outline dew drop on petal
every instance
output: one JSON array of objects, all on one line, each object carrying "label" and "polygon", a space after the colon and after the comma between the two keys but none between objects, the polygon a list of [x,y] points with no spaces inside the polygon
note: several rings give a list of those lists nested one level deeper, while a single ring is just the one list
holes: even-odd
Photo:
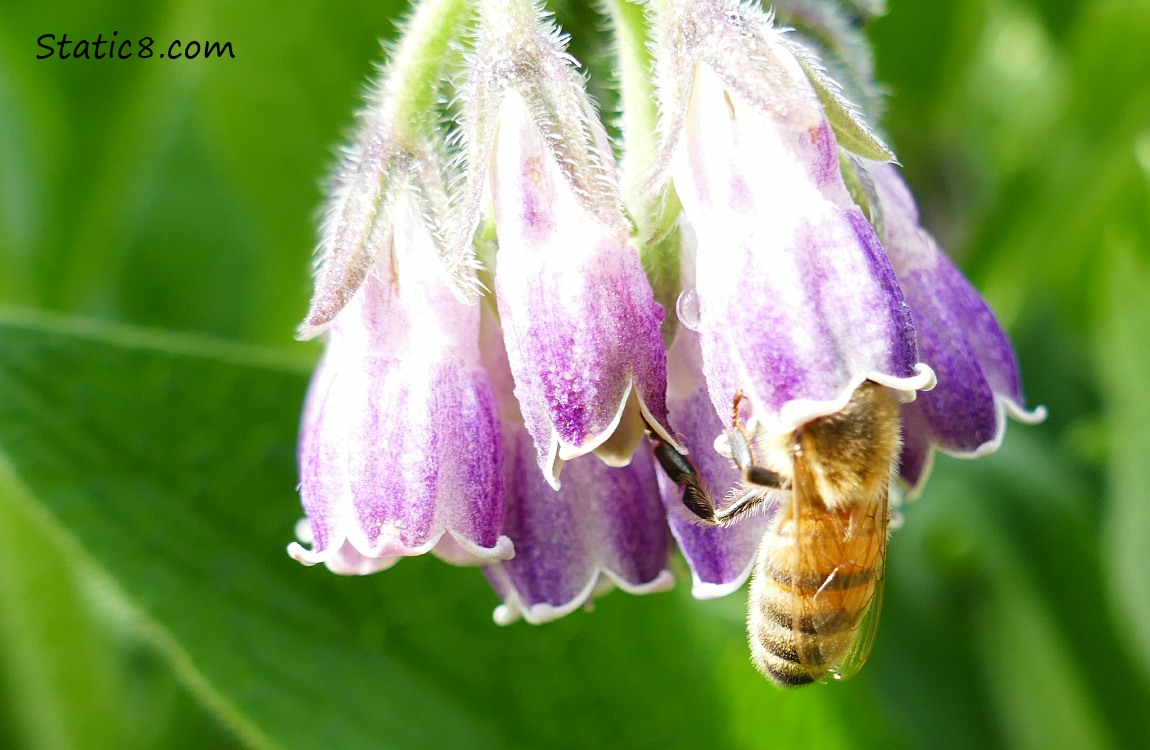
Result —
[{"label": "dew drop on petal", "polygon": [[695,288],[689,287],[681,292],[676,303],[676,314],[681,324],[686,328],[693,331],[697,331],[699,326],[700,314],[698,294]]}]

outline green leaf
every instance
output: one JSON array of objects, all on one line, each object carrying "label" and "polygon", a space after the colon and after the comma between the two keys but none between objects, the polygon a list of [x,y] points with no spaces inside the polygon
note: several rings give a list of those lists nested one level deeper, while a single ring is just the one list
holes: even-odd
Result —
[{"label": "green leaf", "polygon": [[1122,633],[1146,676],[1150,677],[1150,584],[1146,578],[1150,565],[1150,499],[1146,496],[1150,483],[1150,430],[1150,392],[1145,375],[1150,371],[1150,300],[1146,293],[1150,286],[1150,267],[1144,258],[1137,258],[1133,246],[1119,244],[1108,254],[1111,259],[1102,312],[1102,330],[1098,342],[1098,361],[1102,369],[1107,419],[1113,437],[1108,470],[1109,501],[1105,523],[1111,590],[1119,621],[1125,625]]},{"label": "green leaf", "polygon": [[69,750],[73,748],[131,750],[162,747],[169,750],[209,747],[223,750],[237,746],[215,722],[206,720],[201,705],[194,703],[172,672],[139,633],[134,613],[125,608],[104,576],[87,564],[74,541],[66,537],[14,476],[11,466],[0,456],[0,602],[0,717],[7,711],[12,727],[0,727],[0,747],[18,747],[30,750]]},{"label": "green leaf", "polygon": [[860,208],[882,242],[886,242],[885,219],[881,210],[873,180],[859,159],[840,150],[839,156],[840,170],[848,192],[853,200]]},{"label": "green leaf", "polygon": [[123,330],[82,327],[10,314],[0,317],[0,349],[6,353],[0,380],[0,442],[26,505],[42,507],[117,584],[199,697],[253,747],[502,747],[771,746],[778,732],[801,737],[814,716],[857,712],[859,720],[824,729],[841,746],[875,745],[892,734],[880,715],[870,709],[864,682],[781,693],[753,671],[746,650],[741,601],[695,603],[686,593],[642,598],[614,594],[598,602],[595,614],[577,614],[546,627],[496,627],[489,617],[496,600],[479,573],[424,558],[406,561],[380,576],[348,579],[296,565],[283,552],[300,512],[295,492],[294,439],[306,375],[291,356]]},{"label": "green leaf", "polygon": [[1053,626],[1052,618],[1036,595],[1033,584],[1007,570],[998,570],[986,610],[980,618],[976,635],[980,643],[989,685],[1008,746],[1018,748],[1080,747],[1100,750],[1117,746],[1109,735],[1100,712],[1070,656],[1070,650]]},{"label": "green leaf", "polygon": [[894,154],[865,122],[863,114],[841,94],[840,88],[801,46],[791,44],[791,48],[815,90],[835,134],[839,146],[852,153],[874,161],[885,162],[894,160]]},{"label": "green leaf", "polygon": [[0,459],[0,590],[0,682],[13,704],[20,746],[37,750],[77,748],[107,749],[123,747],[124,727],[119,724],[124,717],[117,713],[118,664],[106,650],[106,638],[99,633],[83,591],[84,578],[73,569],[67,556],[72,551],[57,541],[34,512],[38,510]]},{"label": "green leaf", "polygon": [[73,533],[95,562],[105,568],[156,627],[158,639],[202,695],[251,746],[366,746],[372,737],[389,737],[406,747],[491,746],[490,738],[462,715],[448,725],[434,719],[458,713],[393,659],[362,646],[342,611],[317,597],[320,579],[297,568],[281,553],[296,514],[292,474],[293,427],[304,384],[302,373],[269,364],[268,357],[239,359],[226,347],[169,344],[133,334],[68,335],[50,325],[8,323],[0,334],[6,361],[0,388],[0,443],[24,487]]}]

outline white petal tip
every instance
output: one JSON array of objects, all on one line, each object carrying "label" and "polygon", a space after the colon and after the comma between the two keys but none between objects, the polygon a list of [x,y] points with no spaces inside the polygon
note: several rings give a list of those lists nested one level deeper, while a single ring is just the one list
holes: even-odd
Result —
[{"label": "white petal tip", "polygon": [[1008,415],[1015,421],[1028,425],[1036,425],[1043,422],[1048,416],[1048,410],[1044,405],[1040,405],[1029,411],[1020,406],[1011,400],[1005,400],[1004,404]]},{"label": "white petal tip", "polygon": [[561,463],[569,461],[591,452],[594,448],[585,448],[585,446],[577,446],[566,444],[560,444],[557,453],[557,462]]},{"label": "white petal tip", "polygon": [[594,455],[605,465],[614,468],[624,468],[630,465],[632,462],[634,454],[621,454],[605,451],[596,451]]},{"label": "white petal tip", "polygon": [[930,391],[937,385],[937,377],[934,371],[929,365],[920,362],[915,364],[914,369],[916,374],[910,377],[902,378],[887,375],[880,373],[869,373],[866,378],[886,387],[899,392],[903,395],[906,401],[913,401],[917,391]]},{"label": "white petal tip", "polygon": [[288,555],[293,559],[306,566],[313,566],[324,561],[325,556],[315,554],[297,542],[291,542],[286,549]]},{"label": "white petal tip", "polygon": [[561,487],[561,483],[559,477],[564,464],[568,459],[561,457],[562,447],[559,442],[557,436],[553,434],[548,452],[540,467],[545,479],[550,487],[555,491],[559,491]]},{"label": "white petal tip", "polygon": [[641,594],[656,593],[670,590],[674,587],[675,581],[674,574],[668,569],[663,569],[651,581],[635,584],[623,580],[608,571],[607,574],[620,590],[630,594]]},{"label": "white petal tip", "polygon": [[931,390],[937,383],[937,378],[932,368],[923,363],[916,363],[915,368],[916,374],[908,377],[898,377],[876,372],[870,372],[852,379],[836,398],[829,400],[797,399],[785,403],[779,411],[779,434],[789,434],[803,425],[816,419],[840,412],[850,400],[862,382],[869,380],[892,390],[905,402],[913,401],[918,390]]},{"label": "white petal tip", "polygon": [[509,537],[501,535],[492,547],[484,547],[461,536],[452,530],[440,537],[431,553],[450,564],[461,566],[473,566],[489,564],[513,558],[515,553],[513,542]]},{"label": "white petal tip", "polygon": [[673,588],[675,581],[671,570],[663,569],[651,581],[639,583],[630,583],[610,571],[602,570],[596,575],[570,600],[562,604],[538,603],[525,607],[517,592],[512,590],[504,603],[496,607],[493,613],[493,620],[500,625],[511,624],[521,619],[533,625],[540,625],[560,619],[581,608],[591,611],[590,604],[593,598],[610,590],[613,584],[626,593],[635,594],[645,594],[665,591]]},{"label": "white petal tip", "polygon": [[492,617],[495,624],[506,627],[516,622],[520,619],[519,611],[505,604],[501,604],[494,609]]},{"label": "white petal tip", "polygon": [[589,437],[578,445],[561,442],[558,433],[553,432],[553,445],[557,447],[557,453],[559,461],[569,461],[595,451],[608,441],[619,427],[628,403],[633,386],[633,384],[628,386],[613,417],[606,427],[596,434]]},{"label": "white petal tip", "polygon": [[[594,452],[604,464],[617,468],[629,466],[634,454],[634,449],[642,440],[643,433],[637,416],[630,408],[636,405],[643,422],[663,440],[682,453],[687,452],[670,430],[653,415],[632,381],[628,385],[613,417],[604,429],[577,445],[561,442],[557,432],[552,434],[552,449],[560,463]],[[633,443],[625,436],[621,444],[617,439],[621,430],[624,435],[634,435]],[[617,444],[632,446],[620,451],[614,449]],[[625,417],[629,422],[624,424]]]},{"label": "white petal tip", "polygon": [[724,597],[729,595],[740,589],[745,581],[746,576],[744,575],[732,581],[721,583],[714,583],[699,581],[694,582],[691,589],[691,596],[697,600],[710,600]]},{"label": "white petal tip", "polygon": [[293,531],[298,541],[302,544],[310,546],[314,544],[314,534],[309,520],[305,517],[300,519],[295,525]]},{"label": "white petal tip", "polygon": [[497,623],[502,624],[501,617],[508,623],[517,621],[521,617],[526,622],[533,625],[545,624],[562,618],[582,607],[590,598],[591,592],[589,588],[570,602],[559,606],[543,603],[535,604],[525,608],[518,604],[504,605],[497,608],[494,614]]}]

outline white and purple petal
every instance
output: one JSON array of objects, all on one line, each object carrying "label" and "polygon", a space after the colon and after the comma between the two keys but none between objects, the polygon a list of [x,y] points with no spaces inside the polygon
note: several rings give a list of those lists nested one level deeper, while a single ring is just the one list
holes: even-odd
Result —
[{"label": "white and purple petal", "polygon": [[686,213],[697,235],[699,260],[695,289],[699,303],[699,328],[706,378],[716,413],[726,413],[739,390],[751,400],[754,420],[783,435],[809,420],[840,410],[863,379],[869,379],[908,394],[931,385],[934,375],[920,362],[909,312],[889,261],[861,211],[851,203],[841,177],[833,134],[825,122],[812,129],[791,129],[728,88],[706,64],[700,64],[672,174]]},{"label": "white and purple petal", "polygon": [[902,447],[899,460],[898,474],[902,481],[910,490],[912,500],[922,488],[932,469],[934,453],[928,429],[923,420],[920,410],[908,408],[914,404],[903,405],[901,410],[902,432]]},{"label": "white and purple petal", "polygon": [[648,420],[659,427],[666,423],[665,386],[665,354],[659,329],[664,316],[623,226],[606,226],[587,210],[566,179],[544,134],[532,118],[527,104],[517,92],[508,90],[501,105],[491,172],[491,185],[499,247],[495,283],[505,342],[524,420],[537,445],[539,465],[555,486],[560,463],[595,450],[615,432],[633,390]]},{"label": "white and purple petal", "polygon": [[[504,559],[513,553],[509,540],[500,535],[504,500],[499,404],[479,354],[479,309],[458,303],[443,280],[433,243],[412,200],[400,197],[391,216],[392,240],[385,262],[377,262],[354,296],[332,323],[327,348],[308,393],[300,439],[301,498],[310,523],[312,548],[291,544],[288,553],[305,564],[325,563],[357,572],[391,559],[437,549],[452,561]],[[356,555],[379,562],[352,559]]]},{"label": "white and purple petal", "polygon": [[[744,517],[737,524],[726,527],[703,525],[682,503],[682,489],[660,471],[659,482],[670,528],[692,572],[692,593],[695,598],[708,599],[724,596],[738,589],[748,577],[754,564],[755,554],[770,521],[770,507]],[[715,412],[703,381],[697,335],[688,329],[680,329],[669,355],[668,401],[671,424],[677,428],[680,441],[690,452],[690,458],[705,488],[718,504],[741,484],[740,476],[730,460],[713,450],[713,441],[726,427]]]},{"label": "white and purple petal", "polygon": [[734,0],[663,0],[651,5],[653,11],[656,73],[660,104],[661,155],[650,185],[660,184],[680,143],[698,64],[706,63],[724,83],[760,109],[793,128],[813,128],[822,118],[822,107],[804,72],[783,42],[782,32],[774,28],[771,15],[752,5]]},{"label": "white and purple petal", "polygon": [[962,457],[975,457],[994,452],[1002,442],[1007,414],[1028,424],[1043,420],[1045,409],[1026,410],[1017,363],[1009,341],[988,305],[928,233],[921,229],[914,201],[894,166],[877,164],[870,168],[882,214],[887,250],[909,305],[923,359],[937,372],[938,386],[904,408],[906,440],[901,473],[908,485],[917,490],[926,477],[932,447]]},{"label": "white and purple petal", "polygon": [[487,567],[487,576],[504,603],[494,612],[496,621],[504,625],[521,617],[534,625],[563,617],[589,602],[592,597],[613,585],[635,594],[666,590],[674,584],[668,565],[669,541],[654,468],[648,455],[640,451],[628,467],[610,467],[590,456],[577,458],[567,466],[563,486],[555,491],[537,469],[532,439],[520,425],[504,424],[505,472],[508,497],[503,532],[515,543],[516,557]]},{"label": "white and purple petal", "polygon": [[497,405],[484,372],[461,363],[379,361],[376,366],[385,371],[372,379],[371,390],[352,438],[359,446],[349,456],[354,519],[348,536],[361,549],[373,555],[421,554],[431,549],[447,529],[469,552],[491,556],[500,543],[499,534],[503,501],[501,450]]}]

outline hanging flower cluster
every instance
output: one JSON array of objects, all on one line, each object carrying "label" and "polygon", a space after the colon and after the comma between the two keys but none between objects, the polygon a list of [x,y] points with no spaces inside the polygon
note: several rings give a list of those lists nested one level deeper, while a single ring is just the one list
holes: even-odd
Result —
[{"label": "hanging flower cluster", "polygon": [[[976,457],[1000,445],[1006,413],[1028,421],[1012,348],[985,303],[918,224],[917,210],[887,150],[795,30],[784,31],[770,14],[732,0],[651,0],[644,8],[611,0],[621,116],[611,137],[563,37],[532,0],[422,0],[380,75],[332,181],[319,250],[315,296],[300,335],[326,337],[326,349],[307,396],[300,437],[301,497],[308,518],[289,554],[344,574],[367,574],[428,551],[452,563],[481,565],[501,600],[495,620],[540,623],[566,615],[615,585],[635,594],[669,588],[673,539],[687,560],[699,599],[727,595],[745,583],[764,535],[781,524],[773,510],[796,490],[785,463],[771,459],[811,425],[843,414],[865,383],[899,404],[902,456],[894,470],[914,493],[923,486],[933,450]],[[867,98],[870,69],[832,3],[794,3],[793,17],[839,45],[839,77]],[[729,523],[703,523],[683,503],[685,492],[704,492],[717,504],[753,494],[761,509]],[[766,475],[783,481],[751,490]]]}]

